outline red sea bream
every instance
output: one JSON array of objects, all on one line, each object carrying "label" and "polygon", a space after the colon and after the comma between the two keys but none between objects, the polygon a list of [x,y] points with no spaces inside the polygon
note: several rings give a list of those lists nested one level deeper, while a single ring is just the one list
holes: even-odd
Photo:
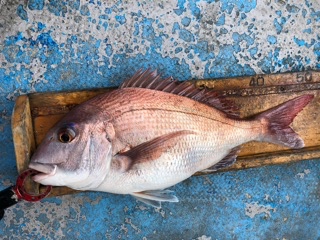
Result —
[{"label": "red sea bream", "polygon": [[177,202],[178,198],[166,189],[188,178],[196,172],[211,172],[230,165],[236,160],[236,156],[241,144],[251,141],[263,141],[284,145],[291,148],[302,148],[304,144],[303,140],[289,127],[294,118],[312,99],[313,95],[302,95],[250,118],[241,119],[234,114],[229,102],[224,102],[214,91],[196,89],[192,84],[185,82],[181,83],[174,81],[170,78],[163,79],[155,72],[138,70],[133,77],[127,80],[116,90],[99,95],[75,107],[48,132],[31,159],[30,168],[40,171],[38,175],[34,176],[34,180],[45,185],[62,186],[67,186],[74,189],[100,191],[121,194],[130,194],[139,200],[156,207],[160,207],[162,202]]}]

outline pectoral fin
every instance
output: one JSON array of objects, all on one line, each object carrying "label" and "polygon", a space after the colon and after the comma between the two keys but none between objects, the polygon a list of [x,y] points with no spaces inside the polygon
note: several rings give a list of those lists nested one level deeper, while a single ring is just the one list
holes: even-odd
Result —
[{"label": "pectoral fin", "polygon": [[161,207],[161,202],[179,202],[178,198],[174,195],[170,194],[173,192],[169,190],[149,190],[151,191],[146,191],[134,193],[130,194],[138,200],[145,203],[145,204],[150,205],[154,207],[159,208]]},{"label": "pectoral fin", "polygon": [[127,171],[131,169],[134,164],[150,161],[157,159],[165,152],[172,147],[176,145],[180,138],[182,136],[194,133],[190,131],[184,130],[183,131],[179,131],[163,135],[152,140],[141,144],[125,152],[118,154],[114,157],[114,161],[117,161],[121,171]]}]

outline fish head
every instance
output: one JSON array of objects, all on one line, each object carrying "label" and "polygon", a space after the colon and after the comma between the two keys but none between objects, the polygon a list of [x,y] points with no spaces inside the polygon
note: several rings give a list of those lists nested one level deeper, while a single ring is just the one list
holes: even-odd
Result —
[{"label": "fish head", "polygon": [[79,105],[70,112],[53,127],[49,130],[31,158],[29,168],[39,171],[40,173],[34,176],[33,180],[44,185],[61,186],[67,186],[74,189],[85,190],[93,189],[101,184],[109,170],[112,156],[112,140],[114,136],[113,126],[107,121],[108,117],[103,112],[96,108],[84,105],[84,106]]}]

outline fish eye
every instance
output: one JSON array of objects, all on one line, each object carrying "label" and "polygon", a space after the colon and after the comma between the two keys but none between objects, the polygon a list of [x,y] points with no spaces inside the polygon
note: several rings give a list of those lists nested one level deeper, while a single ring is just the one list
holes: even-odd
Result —
[{"label": "fish eye", "polygon": [[58,134],[58,140],[63,143],[68,143],[72,141],[75,137],[76,136],[75,131],[71,128],[64,128],[60,129],[60,130]]}]

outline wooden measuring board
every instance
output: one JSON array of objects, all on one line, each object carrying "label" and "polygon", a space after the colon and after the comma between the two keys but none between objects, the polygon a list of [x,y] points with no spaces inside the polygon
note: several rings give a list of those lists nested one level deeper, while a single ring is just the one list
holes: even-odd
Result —
[{"label": "wooden measuring board", "polygon": [[[260,75],[241,77],[236,77],[223,79],[203,80],[193,81],[198,88],[205,87],[213,89],[223,95],[228,99],[234,101],[235,105],[239,107],[241,117],[246,117],[263,111],[295,97],[305,94],[313,94],[315,97],[308,105],[295,119],[292,126],[297,133],[301,135],[305,142],[305,146],[303,149],[295,150],[272,144],[257,142],[253,142],[243,145],[237,161],[230,167],[223,169],[223,171],[241,169],[266,165],[285,163],[315,158],[320,158],[320,116],[318,113],[320,109],[320,71],[309,71],[305,72]],[[103,88],[99,89],[95,89],[76,91],[41,93],[34,93],[17,97],[12,118],[12,129],[15,148],[17,167],[19,173],[27,168],[30,157],[43,138],[45,134],[52,126],[76,105],[92,97],[104,92],[111,91],[111,88]],[[54,187],[51,195],[58,195],[70,193],[76,191],[63,187]],[[39,192],[39,185],[34,185],[30,182],[28,186],[34,192]]]}]

